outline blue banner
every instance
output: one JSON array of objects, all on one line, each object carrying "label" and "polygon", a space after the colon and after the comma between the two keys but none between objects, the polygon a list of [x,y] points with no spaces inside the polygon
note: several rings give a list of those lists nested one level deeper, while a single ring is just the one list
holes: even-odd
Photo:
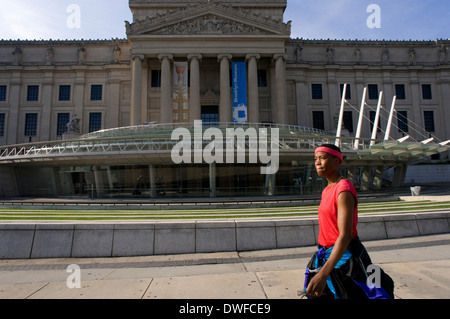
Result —
[{"label": "blue banner", "polygon": [[233,123],[244,124],[248,122],[247,109],[247,86],[246,63],[244,62],[232,62],[232,80],[233,102]]}]

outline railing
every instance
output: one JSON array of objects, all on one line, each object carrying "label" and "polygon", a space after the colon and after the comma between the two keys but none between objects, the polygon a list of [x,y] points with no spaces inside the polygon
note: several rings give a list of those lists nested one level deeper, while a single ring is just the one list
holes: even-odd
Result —
[{"label": "railing", "polygon": [[[119,138],[100,138],[85,140],[59,141],[53,142],[39,142],[31,144],[23,144],[0,147],[0,160],[39,157],[47,157],[79,154],[102,153],[111,153],[158,152],[163,152],[170,153],[172,149],[179,141],[170,140],[170,137],[160,137],[156,138],[135,136],[134,138],[127,137]],[[335,144],[335,137],[301,135],[293,137],[286,137],[280,136],[279,141],[279,152],[306,151],[312,151],[320,145],[330,143]],[[344,153],[349,152],[356,153],[353,148],[354,138],[341,138],[341,149]],[[370,148],[370,139],[360,139],[359,151]],[[202,147],[208,145],[212,141],[202,140]],[[245,139],[246,150],[250,149],[249,140]],[[238,149],[238,143],[233,143],[235,149]],[[194,143],[191,143],[193,150]]]},{"label": "railing", "polygon": [[[150,135],[152,136],[171,135],[167,133],[179,128],[186,128],[192,130],[196,123],[171,123],[169,124],[152,124],[132,126],[107,129],[89,133],[83,136],[84,139],[111,137],[123,137],[125,133],[129,137],[134,136],[139,136],[141,137]],[[317,129],[308,127],[284,124],[264,123],[253,123],[241,124],[230,122],[202,122],[203,131],[211,127],[215,127],[224,131],[228,128],[241,128],[245,129],[250,128],[276,128],[280,129],[280,133],[287,132],[301,132],[311,134],[334,136],[336,134]]]},{"label": "railing", "polygon": [[[7,159],[20,159],[38,157],[46,157],[70,155],[76,154],[109,153],[162,152],[169,153],[179,141],[171,140],[171,130],[182,127],[193,128],[184,124],[177,124],[157,125],[157,127],[147,126],[139,126],[99,131],[85,135],[82,139],[76,140],[41,142],[12,145],[0,147],[0,161]],[[336,143],[336,137],[323,131],[304,127],[274,124],[257,124],[239,125],[232,123],[215,123],[219,129],[232,128],[247,128],[251,127],[258,128],[279,129],[279,152],[312,151],[317,147],[327,143],[332,144]],[[356,138],[339,137],[341,150],[345,153],[355,153],[354,144]],[[360,138],[358,150],[369,150],[372,140]],[[250,138],[245,138],[245,146],[247,150],[251,149]],[[211,140],[202,140],[202,147],[210,144]],[[238,149],[238,143],[234,143],[234,149]],[[272,138],[269,132],[267,139]],[[195,143],[191,143],[192,148]],[[127,134],[132,136],[123,136]]]}]

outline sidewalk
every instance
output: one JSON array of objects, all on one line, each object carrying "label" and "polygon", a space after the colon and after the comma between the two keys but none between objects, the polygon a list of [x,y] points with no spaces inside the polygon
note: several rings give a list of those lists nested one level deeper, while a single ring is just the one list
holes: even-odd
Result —
[{"label": "sidewalk", "polygon": [[[305,266],[316,247],[293,248],[265,251],[159,256],[124,258],[43,259],[31,260],[0,260],[0,299],[90,299],[94,298],[149,299],[298,299],[297,292],[303,286]],[[450,299],[450,275],[447,270],[450,269],[450,234],[364,242],[373,262],[381,266],[395,281],[395,294],[398,299],[425,299],[429,298]],[[81,288],[69,289],[67,283],[74,284],[77,271],[67,272],[67,267],[74,264],[79,266]]]}]

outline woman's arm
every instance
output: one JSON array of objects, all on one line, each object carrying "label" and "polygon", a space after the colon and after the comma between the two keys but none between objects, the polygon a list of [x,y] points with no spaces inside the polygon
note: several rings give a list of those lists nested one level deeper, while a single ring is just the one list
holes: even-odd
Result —
[{"label": "woman's arm", "polygon": [[314,296],[319,296],[323,294],[326,286],[326,280],[347,249],[352,239],[353,220],[354,208],[356,204],[355,199],[352,193],[347,191],[339,193],[338,202],[337,222],[339,231],[339,235],[334,245],[334,247],[326,263],[315,277],[311,281],[307,289],[307,294]]}]

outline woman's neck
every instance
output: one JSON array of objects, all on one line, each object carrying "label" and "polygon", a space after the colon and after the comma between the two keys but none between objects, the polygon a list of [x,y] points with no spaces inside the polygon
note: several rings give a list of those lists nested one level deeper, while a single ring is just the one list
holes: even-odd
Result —
[{"label": "woman's neck", "polygon": [[328,186],[329,186],[333,185],[337,183],[344,178],[338,173],[336,173],[331,176],[327,176],[326,178],[328,182]]}]

